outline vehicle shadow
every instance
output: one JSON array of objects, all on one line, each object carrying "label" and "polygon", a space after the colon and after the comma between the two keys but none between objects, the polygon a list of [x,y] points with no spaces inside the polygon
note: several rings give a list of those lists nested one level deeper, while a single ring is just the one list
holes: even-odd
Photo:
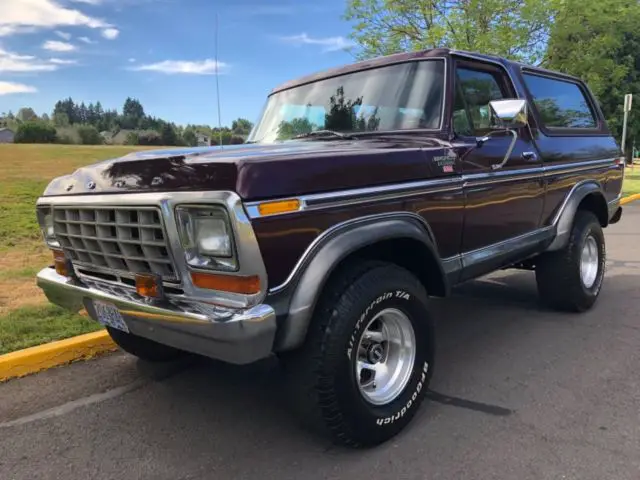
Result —
[{"label": "vehicle shadow", "polygon": [[[521,350],[534,352],[536,339],[527,335],[532,329],[545,336],[544,325],[561,324],[560,334],[568,336],[557,341],[570,341],[571,332],[564,325],[597,325],[602,320],[598,312],[616,302],[614,297],[632,289],[625,275],[609,277],[598,308],[582,316],[547,311],[539,305],[534,278],[530,272],[517,272],[473,281],[456,289],[451,298],[433,301],[433,310],[438,322],[438,367],[432,381],[429,398],[410,427],[393,441],[377,449],[359,453],[333,446],[330,442],[302,430],[290,413],[283,373],[277,361],[273,359],[247,366],[233,366],[197,357],[174,368],[152,367],[141,362],[141,368],[152,381],[143,391],[132,394],[145,405],[134,418],[114,422],[122,431],[118,434],[133,444],[140,442],[152,451],[161,452],[167,462],[175,461],[184,466],[183,472],[205,468],[224,472],[223,478],[299,478],[299,469],[314,472],[304,478],[330,477],[341,468],[356,469],[382,450],[390,452],[395,448],[429,437],[429,423],[436,415],[457,415],[451,406],[498,416],[511,415],[511,406],[478,402],[473,397],[473,389],[482,387],[484,379],[492,377],[491,362],[502,356],[507,362]],[[450,396],[449,392],[462,391],[460,385],[464,385],[469,396]],[[499,385],[502,379],[491,378],[492,383]],[[519,376],[519,367],[514,367],[513,376]],[[211,452],[210,456],[204,459],[201,452]],[[334,459],[327,464],[326,455]],[[105,428],[111,428],[111,423],[105,423]],[[198,445],[197,451],[188,445]]]}]

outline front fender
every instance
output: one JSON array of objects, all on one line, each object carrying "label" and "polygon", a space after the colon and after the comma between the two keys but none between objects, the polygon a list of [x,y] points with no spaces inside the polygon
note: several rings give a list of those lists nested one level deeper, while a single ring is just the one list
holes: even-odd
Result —
[{"label": "front fender", "polygon": [[283,321],[279,322],[276,344],[276,350],[289,350],[301,345],[305,338],[314,309],[330,275],[347,257],[361,249],[379,242],[395,239],[411,239],[421,242],[436,261],[438,272],[443,282],[447,280],[438,255],[434,237],[427,223],[419,215],[403,212],[357,218],[333,228],[317,242],[313,251],[308,253],[306,261],[298,274],[288,287],[290,292],[287,313]]}]

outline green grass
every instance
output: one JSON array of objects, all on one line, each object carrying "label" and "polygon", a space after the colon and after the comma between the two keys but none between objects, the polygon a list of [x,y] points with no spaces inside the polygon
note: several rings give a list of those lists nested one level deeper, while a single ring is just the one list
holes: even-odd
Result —
[{"label": "green grass", "polygon": [[47,181],[37,180],[15,180],[0,182],[0,252],[9,248],[18,247],[25,242],[32,242],[41,238],[35,212],[35,202],[47,185]]},{"label": "green grass", "polygon": [[43,305],[41,306],[25,306],[14,310],[0,317],[0,355],[17,350],[102,329],[101,325],[87,317],[81,316],[52,305]]},{"label": "green grass", "polygon": [[625,177],[623,185],[623,196],[627,196],[640,193],[640,165],[636,165],[633,170],[629,167],[625,172]]}]

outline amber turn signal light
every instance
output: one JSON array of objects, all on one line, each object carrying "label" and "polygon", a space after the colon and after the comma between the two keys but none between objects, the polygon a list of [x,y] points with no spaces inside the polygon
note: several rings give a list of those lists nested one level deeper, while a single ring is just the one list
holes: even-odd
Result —
[{"label": "amber turn signal light", "polygon": [[194,286],[201,288],[224,291],[241,294],[255,294],[260,292],[260,280],[258,276],[244,276],[222,275],[199,272],[191,272],[191,278]]},{"label": "amber turn signal light", "polygon": [[63,276],[67,277],[70,273],[67,267],[68,267],[66,259],[63,252],[59,250],[52,250],[55,270],[57,274]]},{"label": "amber turn signal light", "polygon": [[295,199],[289,199],[291,200],[286,200],[262,203],[258,205],[258,210],[260,215],[264,216],[296,211],[300,209],[301,204],[299,200]]},{"label": "amber turn signal light", "polygon": [[135,285],[137,294],[143,297],[154,298],[159,298],[163,296],[161,279],[158,275],[152,274],[135,274],[134,278],[135,280]]}]

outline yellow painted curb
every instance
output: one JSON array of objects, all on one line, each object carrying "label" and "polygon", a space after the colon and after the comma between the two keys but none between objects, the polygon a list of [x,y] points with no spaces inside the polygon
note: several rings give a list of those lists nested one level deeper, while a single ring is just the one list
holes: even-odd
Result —
[{"label": "yellow painted curb", "polygon": [[5,354],[0,356],[0,382],[5,381],[11,378],[20,377],[77,360],[89,358],[101,353],[112,351],[118,349],[107,332],[103,330],[41,345]]},{"label": "yellow painted curb", "polygon": [[621,199],[620,202],[621,205],[624,205],[640,199],[640,194],[635,194],[628,196]]}]

